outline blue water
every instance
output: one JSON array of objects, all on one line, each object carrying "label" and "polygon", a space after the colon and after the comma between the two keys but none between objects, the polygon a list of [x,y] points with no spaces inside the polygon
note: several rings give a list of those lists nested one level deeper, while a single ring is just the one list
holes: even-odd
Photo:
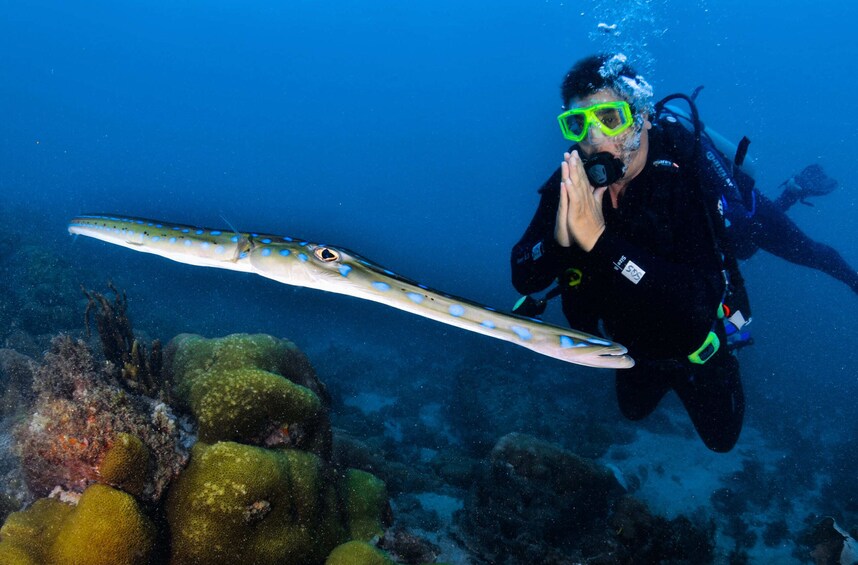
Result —
[{"label": "blue water", "polygon": [[[569,66],[583,55],[620,48],[662,95],[706,85],[698,102],[705,123],[730,139],[749,136],[758,186],[773,198],[781,181],[810,163],[821,163],[842,187],[810,208],[797,204],[789,214],[810,236],[834,245],[852,265],[858,265],[858,219],[853,168],[858,118],[852,98],[858,90],[852,22],[858,21],[858,4],[829,0],[790,4],[772,0],[624,1],[366,2],[297,0],[288,2],[4,2],[0,22],[0,198],[6,229],[53,249],[92,286],[110,279],[129,292],[136,327],[164,340],[183,330],[218,336],[243,330],[287,336],[312,355],[337,342],[357,350],[385,347],[399,364],[480,352],[528,375],[569,370],[570,383],[557,385],[566,395],[611,395],[612,379],[607,372],[578,368],[354,299],[287,287],[245,275],[180,265],[66,235],[66,220],[83,212],[111,212],[206,225],[286,234],[342,245],[429,286],[506,309],[518,298],[509,281],[509,251],[528,223],[537,203],[536,190],[558,164],[566,145],[556,128],[560,81]],[[790,434],[806,433],[842,453],[855,450],[858,383],[858,299],[843,283],[761,253],[743,265],[754,307],[756,345],[740,353],[748,399],[747,420],[775,445],[789,444]],[[599,31],[598,23],[617,24],[615,33]],[[334,372],[336,363],[327,358],[317,362]],[[555,305],[547,318],[563,322]]]}]

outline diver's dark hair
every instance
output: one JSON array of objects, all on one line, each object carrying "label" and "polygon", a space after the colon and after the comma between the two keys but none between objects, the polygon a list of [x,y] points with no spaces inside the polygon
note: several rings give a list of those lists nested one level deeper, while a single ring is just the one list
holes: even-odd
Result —
[{"label": "diver's dark hair", "polygon": [[626,57],[621,54],[600,54],[587,57],[577,62],[565,76],[561,87],[561,91],[564,107],[568,108],[571,100],[577,98],[583,98],[601,90],[609,88],[614,90],[628,101],[633,112],[650,110],[652,95],[652,90],[650,86],[627,61]]}]

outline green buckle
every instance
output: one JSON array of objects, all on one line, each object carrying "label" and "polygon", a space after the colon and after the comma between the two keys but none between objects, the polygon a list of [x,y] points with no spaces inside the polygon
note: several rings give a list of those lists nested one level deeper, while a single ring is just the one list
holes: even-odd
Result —
[{"label": "green buckle", "polygon": [[704,364],[717,352],[720,347],[720,341],[717,335],[711,330],[703,343],[698,349],[688,356],[688,360],[692,363],[697,364]]}]

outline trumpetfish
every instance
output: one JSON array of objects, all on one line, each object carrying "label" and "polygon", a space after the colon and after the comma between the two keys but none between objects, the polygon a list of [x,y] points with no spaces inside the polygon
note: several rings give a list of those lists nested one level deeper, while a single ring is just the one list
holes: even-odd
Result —
[{"label": "trumpetfish", "polygon": [[594,335],[550,324],[539,320],[501,312],[475,302],[438,291],[399,275],[345,248],[317,243],[286,236],[206,228],[126,216],[100,215],[80,215],[69,222],[69,233],[90,237],[137,251],[155,254],[181,263],[253,273],[286,284],[343,294],[377,302],[420,316],[521,346],[538,353],[564,361],[585,366],[607,368],[627,368],[635,365],[624,346]]}]

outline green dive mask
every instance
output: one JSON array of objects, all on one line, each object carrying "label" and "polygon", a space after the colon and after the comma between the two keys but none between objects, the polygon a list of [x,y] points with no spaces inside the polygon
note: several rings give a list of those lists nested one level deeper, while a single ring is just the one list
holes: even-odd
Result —
[{"label": "green dive mask", "polygon": [[565,138],[576,143],[582,141],[586,136],[590,127],[595,126],[605,135],[609,137],[617,136],[631,126],[633,122],[633,116],[629,104],[624,101],[598,103],[586,108],[574,108],[559,115],[558,119],[562,131]]}]

